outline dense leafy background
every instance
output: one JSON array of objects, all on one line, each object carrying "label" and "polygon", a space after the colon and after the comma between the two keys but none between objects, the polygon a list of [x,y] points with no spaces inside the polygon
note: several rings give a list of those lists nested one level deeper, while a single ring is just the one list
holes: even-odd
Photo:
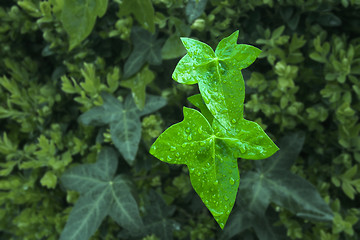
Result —
[{"label": "dense leafy background", "polygon": [[[8,0],[0,3],[0,239],[54,239],[65,238],[76,231],[85,231],[93,239],[270,239],[359,239],[360,225],[359,195],[360,191],[360,80],[359,0],[330,1],[326,0],[294,1],[248,0],[111,0],[107,1],[89,0],[70,1],[66,0]],[[148,153],[150,146],[163,130],[182,119],[182,106],[194,107],[186,98],[199,92],[197,87],[180,85],[170,78],[179,59],[186,53],[179,37],[191,37],[207,43],[214,48],[219,41],[237,30],[240,34],[239,43],[251,44],[262,50],[258,60],[248,69],[243,70],[246,91],[244,118],[258,122],[281,148],[277,156],[257,162],[239,159],[240,185],[234,209],[225,228],[222,232],[191,186],[187,169],[181,165],[171,166],[157,160]],[[124,116],[132,121],[133,135],[114,135],[112,128],[125,127]],[[87,189],[88,182],[66,182],[72,176],[79,180],[82,175],[94,181],[94,188]],[[115,118],[106,122],[92,117],[96,109]],[[130,141],[134,143],[126,154],[119,146]],[[156,108],[147,107],[152,101],[150,95],[160,101]],[[191,101],[201,109],[201,102],[192,97]],[[138,224],[131,224],[125,220],[130,216]],[[121,110],[137,109],[128,114],[122,114]],[[88,222],[90,216],[96,216],[96,222]],[[78,23],[75,28],[69,27],[69,22]],[[72,222],[84,228],[71,228]],[[106,96],[112,99],[106,106]]]}]

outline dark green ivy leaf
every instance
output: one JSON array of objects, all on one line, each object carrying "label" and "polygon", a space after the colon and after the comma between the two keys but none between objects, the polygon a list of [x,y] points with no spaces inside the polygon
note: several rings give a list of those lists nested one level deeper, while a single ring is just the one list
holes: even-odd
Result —
[{"label": "dark green ivy leaf", "polygon": [[207,0],[189,0],[186,6],[185,13],[187,17],[188,22],[191,23],[199,17],[200,17],[203,12],[204,12],[207,2]]},{"label": "dark green ivy leaf", "polygon": [[97,162],[93,164],[87,164],[79,165],[68,170],[61,176],[61,181],[65,188],[76,191],[80,193],[80,197],[74,206],[70,214],[64,229],[60,236],[60,240],[76,239],[77,240],[86,240],[90,238],[99,227],[104,218],[109,215],[121,226],[126,229],[134,235],[138,235],[142,230],[143,223],[140,217],[137,204],[130,191],[130,185],[125,175],[119,175],[114,178],[118,162],[116,153],[112,148],[106,147],[99,153]]},{"label": "dark green ivy leaf", "polygon": [[126,61],[124,65],[124,73],[123,77],[128,78],[134,74],[139,71],[146,62],[152,65],[160,65],[162,61],[161,54],[161,48],[163,43],[163,39],[156,39],[156,35],[153,35],[149,32],[139,27],[133,27],[131,33],[131,39],[134,45],[134,48],[129,57]]},{"label": "dark green ivy leaf", "polygon": [[[241,212],[237,214],[238,219],[233,220],[238,222],[252,214],[254,219],[264,218],[265,212],[271,202],[289,210],[297,216],[317,221],[332,221],[333,216],[331,210],[321,197],[315,187],[304,179],[291,173],[289,170],[291,166],[296,159],[302,148],[304,141],[304,135],[299,133],[293,133],[280,140],[280,150],[268,159],[256,162],[257,167],[255,171],[251,171],[243,174],[241,183],[239,187],[239,195],[238,203],[241,208]],[[256,229],[259,224],[258,220],[249,220],[252,226],[261,240],[260,234],[264,229]],[[232,232],[231,235],[236,235],[242,231]],[[269,238],[273,240],[278,238]],[[233,224],[229,223],[230,227]]]},{"label": "dark green ivy leaf", "polygon": [[108,4],[108,0],[64,0],[64,2],[60,20],[69,36],[70,43],[69,50],[71,50],[87,37],[91,32],[94,26],[97,17],[101,17],[105,14]]},{"label": "dark green ivy leaf", "polygon": [[177,223],[169,218],[173,215],[175,210],[175,206],[167,206],[164,200],[158,193],[154,191],[150,191],[148,196],[148,200],[146,203],[146,214],[144,218],[145,232],[147,234],[154,234],[162,240],[173,240],[173,225]]},{"label": "dark green ivy leaf", "polygon": [[112,141],[127,162],[132,165],[136,155],[141,137],[141,126],[140,117],[157,110],[164,106],[166,103],[165,99],[156,96],[148,95],[146,97],[145,107],[141,110],[138,109],[131,95],[128,95],[123,103],[108,93],[102,93],[102,97],[104,102],[102,106],[95,107],[84,113],[79,117],[79,121],[85,125],[100,126],[109,124]]}]

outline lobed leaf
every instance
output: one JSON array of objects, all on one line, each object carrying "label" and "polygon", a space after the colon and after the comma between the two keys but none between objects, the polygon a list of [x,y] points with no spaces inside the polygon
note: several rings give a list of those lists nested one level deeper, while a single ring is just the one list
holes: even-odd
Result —
[{"label": "lobed leaf", "polygon": [[[226,130],[221,128],[220,124],[211,126],[204,116],[198,111],[184,107],[184,119],[183,121],[168,128],[155,142],[150,149],[150,153],[162,161],[175,164],[186,164],[189,169],[191,182],[193,187],[219,224],[221,228],[223,228],[234,204],[239,183],[239,173],[236,159],[241,151],[237,148],[241,145],[241,140],[229,137],[225,137]],[[257,134],[255,131],[250,134]],[[252,140],[248,136],[248,140]]]},{"label": "lobed leaf", "polygon": [[314,186],[305,180],[289,172],[290,167],[289,162],[293,162],[301,150],[304,140],[304,136],[298,133],[294,133],[282,139],[281,144],[281,150],[276,154],[266,161],[258,162],[258,166],[256,172],[253,171],[245,173],[242,178],[242,183],[239,188],[239,193],[246,205],[251,211],[255,211],[259,214],[263,214],[270,203],[273,202],[280,206],[284,207],[298,216],[317,221],[332,221],[332,212],[328,205],[323,200]]},{"label": "lobed leaf", "polygon": [[146,62],[152,65],[157,65],[161,64],[162,60],[161,55],[161,48],[163,43],[163,39],[156,39],[156,35],[153,35],[149,32],[141,28],[137,27],[133,27],[131,33],[131,38],[134,45],[134,48],[129,57],[126,61],[124,65],[124,72],[123,77],[128,78],[139,71]]},{"label": "lobed leaf", "polygon": [[238,30],[231,35],[221,41],[214,52],[211,47],[199,41],[187,38],[182,38],[183,43],[188,52],[180,61],[176,67],[173,74],[173,79],[179,83],[190,84],[198,83],[200,92],[208,108],[214,117],[227,129],[231,129],[232,121],[240,121],[243,117],[243,106],[245,95],[244,81],[240,70],[249,66],[254,61],[261,51],[255,47],[243,44],[237,44]]},{"label": "lobed leaf", "polygon": [[71,212],[68,219],[66,224],[60,236],[60,240],[76,239],[79,240],[88,240],[94,234],[101,224],[103,220],[106,216],[108,212],[109,208],[108,200],[111,198],[111,194],[109,186],[106,186],[97,196],[87,195],[83,196],[78,199]]},{"label": "lobed leaf", "polygon": [[117,167],[117,154],[112,148],[104,147],[99,154],[97,162],[93,164],[85,164],[77,166],[66,171],[61,178],[62,184],[68,189],[75,190],[80,193],[80,197],[72,209],[65,227],[61,235],[60,239],[82,239],[86,240],[90,238],[99,227],[104,218],[109,214],[118,224],[126,229],[134,236],[139,234],[143,225],[139,212],[137,204],[131,193],[130,183],[124,175],[119,175],[114,178]]},{"label": "lobed leaf", "polygon": [[104,101],[103,106],[95,107],[84,113],[79,117],[79,121],[85,125],[102,126],[108,124],[110,125],[110,131],[113,143],[128,163],[132,165],[136,155],[141,137],[141,126],[140,117],[157,110],[165,105],[166,103],[165,99],[155,96],[147,95],[145,105],[143,109],[139,110],[136,105],[133,98],[129,94],[123,103],[108,93],[102,93],[101,95]]}]

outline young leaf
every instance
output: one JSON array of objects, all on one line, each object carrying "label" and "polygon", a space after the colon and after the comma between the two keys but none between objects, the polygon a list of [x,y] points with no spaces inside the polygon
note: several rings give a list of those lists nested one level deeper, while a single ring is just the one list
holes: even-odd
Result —
[{"label": "young leaf", "polygon": [[271,155],[279,149],[276,146],[256,123],[245,120],[238,122],[234,131],[230,132],[226,131],[221,125],[214,121],[212,126],[200,112],[189,108],[184,107],[184,120],[170,127],[161,135],[157,139],[150,149],[150,153],[162,161],[175,164],[186,164],[189,169],[191,182],[194,188],[221,227],[223,228],[234,204],[239,183],[239,173],[236,158],[243,157],[253,159],[265,158]]},{"label": "young leaf", "polygon": [[125,176],[121,175],[114,177],[117,167],[117,153],[111,148],[105,147],[99,154],[97,162],[93,164],[85,164],[74,167],[68,170],[62,175],[61,180],[62,184],[68,189],[80,192],[80,197],[72,209],[65,227],[59,239],[72,239],[87,240],[93,235],[98,228],[105,217],[109,214],[120,225],[135,235],[141,232],[143,224],[139,214],[137,203],[131,194],[130,188]]},{"label": "young leaf", "polygon": [[128,163],[132,165],[136,155],[141,136],[141,126],[140,117],[157,110],[165,105],[166,103],[165,99],[155,96],[147,95],[145,105],[142,111],[136,107],[134,100],[129,94],[123,103],[108,93],[103,93],[102,96],[104,102],[102,106],[95,107],[84,113],[79,117],[79,121],[85,125],[100,126],[110,124],[110,131],[113,143]]},{"label": "young leaf", "polygon": [[237,44],[237,40],[239,32],[237,31],[228,37],[221,40],[214,52],[211,47],[199,41],[187,38],[182,38],[183,43],[188,52],[180,61],[176,67],[173,74],[173,79],[179,83],[190,84],[198,83],[200,92],[208,108],[212,114],[225,128],[232,129],[232,121],[237,121],[243,117],[243,106],[245,94],[244,81],[240,70],[249,66],[257,57],[262,51],[252,46],[243,44]]},{"label": "young leaf", "polygon": [[208,109],[201,96],[201,94],[197,94],[192,96],[191,96],[187,98],[189,102],[190,102],[195,106],[200,109],[201,112],[208,121],[210,123],[212,123],[214,118]]},{"label": "young leaf", "polygon": [[152,82],[155,76],[151,70],[146,66],[142,71],[138,73],[133,77],[130,77],[132,78],[120,82],[120,86],[126,87],[131,89],[134,100],[138,108],[141,110],[143,109],[145,105],[145,101],[146,93],[145,89],[148,84]]},{"label": "young leaf", "polygon": [[124,73],[123,77],[128,78],[140,70],[147,61],[150,65],[158,65],[162,63],[161,54],[161,48],[163,41],[162,39],[156,39],[156,36],[145,30],[139,27],[133,27],[131,33],[131,39],[134,44],[134,48],[129,57],[126,61],[124,65]]},{"label": "young leaf", "polygon": [[108,4],[108,0],[79,0],[75,1],[71,0],[64,0],[64,2],[60,20],[69,36],[70,42],[69,50],[71,50],[87,37],[91,32],[94,26],[97,17],[101,17],[105,14]]}]

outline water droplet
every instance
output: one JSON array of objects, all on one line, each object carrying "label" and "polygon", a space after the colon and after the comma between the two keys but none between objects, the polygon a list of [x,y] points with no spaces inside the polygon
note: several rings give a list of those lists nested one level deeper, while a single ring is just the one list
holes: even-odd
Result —
[{"label": "water droplet", "polygon": [[171,146],[170,151],[172,151],[172,152],[176,150],[176,147]]},{"label": "water droplet", "polygon": [[197,171],[196,174],[198,176],[202,175],[201,174],[201,172]]},{"label": "water droplet", "polygon": [[191,138],[193,137],[189,136],[186,138],[190,141],[193,139]]},{"label": "water droplet", "polygon": [[178,151],[175,155],[177,156],[175,157],[179,157],[180,155]]},{"label": "water droplet", "polygon": [[218,185],[218,180],[215,180],[214,184],[217,185]]},{"label": "water droplet", "polygon": [[188,133],[190,133],[191,129],[188,127],[185,131]]},{"label": "water droplet", "polygon": [[228,201],[230,199],[226,196],[224,197],[225,201]]},{"label": "water droplet", "polygon": [[205,144],[206,143],[202,141],[201,143],[200,141],[200,146],[204,146]]},{"label": "water droplet", "polygon": [[229,181],[231,185],[234,185],[235,184],[235,180],[232,178],[231,177]]},{"label": "water droplet", "polygon": [[186,147],[186,143],[184,143],[181,145],[184,149]]},{"label": "water droplet", "polygon": [[203,131],[201,126],[199,129],[198,127],[198,131],[201,135]]},{"label": "water droplet", "polygon": [[217,216],[218,216],[225,214],[221,211],[218,211],[214,209],[211,209],[211,213],[212,213],[214,217]]},{"label": "water droplet", "polygon": [[232,123],[236,123],[237,122],[236,119],[232,119]]},{"label": "water droplet", "polygon": [[169,156],[167,156],[167,160],[170,161],[173,159]]}]

